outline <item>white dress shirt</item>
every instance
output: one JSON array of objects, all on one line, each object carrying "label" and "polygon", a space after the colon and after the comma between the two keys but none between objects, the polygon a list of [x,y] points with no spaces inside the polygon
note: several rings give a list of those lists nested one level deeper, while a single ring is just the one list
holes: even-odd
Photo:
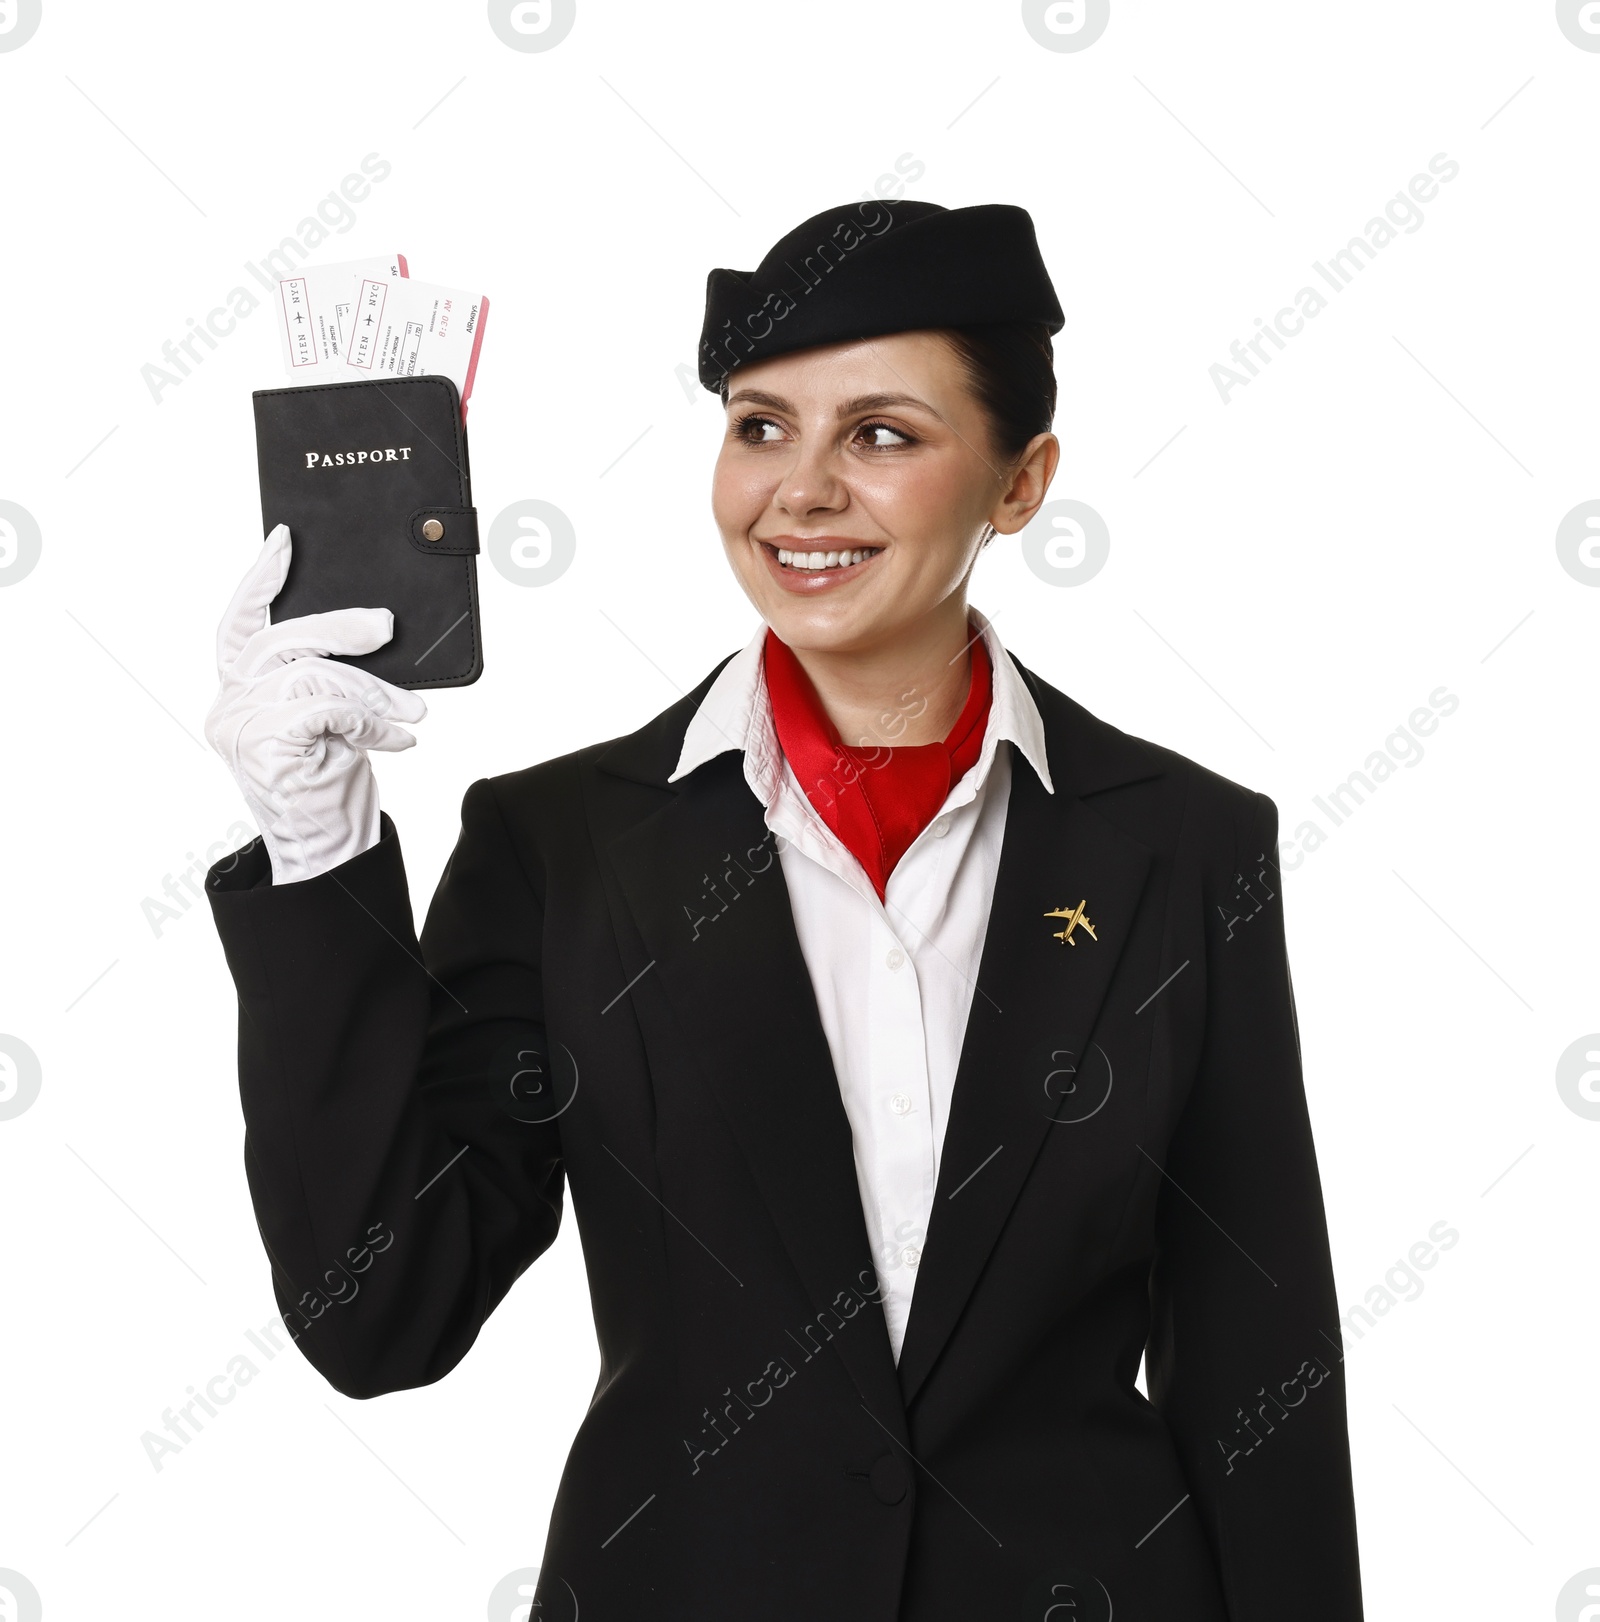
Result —
[{"label": "white dress shirt", "polygon": [[796,927],[853,1136],[856,1171],[894,1355],[898,1362],[936,1189],[942,1147],[999,864],[1011,779],[1010,743],[1019,749],[1052,793],[1038,708],[987,619],[972,609],[971,620],[983,637],[993,670],[991,707],[979,758],[893,869],[882,903],[862,866],[815,811],[780,750],[761,660],[766,626],[722,670],[691,719],[672,782],[728,749],[743,750],[745,776],[776,839]]}]

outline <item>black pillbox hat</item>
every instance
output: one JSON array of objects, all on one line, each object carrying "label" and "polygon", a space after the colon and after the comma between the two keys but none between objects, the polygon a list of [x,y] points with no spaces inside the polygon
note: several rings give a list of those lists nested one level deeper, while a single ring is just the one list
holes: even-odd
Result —
[{"label": "black pillbox hat", "polygon": [[697,373],[704,388],[718,392],[728,373],[744,363],[818,346],[912,330],[1016,322],[1042,323],[1052,335],[1064,326],[1064,316],[1041,256],[1031,216],[1021,207],[992,203],[952,210],[924,201],[877,199],[841,205],[812,217],[778,241],[752,273],[719,268],[710,271]]}]

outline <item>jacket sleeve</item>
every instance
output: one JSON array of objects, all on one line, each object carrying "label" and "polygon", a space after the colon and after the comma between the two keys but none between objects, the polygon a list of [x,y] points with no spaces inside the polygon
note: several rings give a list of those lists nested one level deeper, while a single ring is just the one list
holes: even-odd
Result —
[{"label": "jacket sleeve", "polygon": [[480,779],[463,798],[461,833],[417,940],[397,832],[385,814],[378,845],[310,880],[275,888],[260,840],[212,868],[206,888],[239,1000],[239,1073],[249,1187],[284,1321],[309,1361],[342,1393],[358,1398],[432,1383],[456,1366],[514,1280],[556,1237],[563,1202],[559,1078],[548,1065],[541,999],[541,899],[513,848],[490,782]]},{"label": "jacket sleeve", "polygon": [[1320,1183],[1304,1088],[1276,852],[1278,814],[1272,800],[1256,793],[1242,813],[1231,872],[1207,876],[1206,1028],[1198,1070],[1167,1154],[1158,1200],[1147,1368],[1149,1395],[1174,1437],[1200,1518],[1218,1560],[1231,1622],[1360,1622],[1362,1611],[1339,1316]]}]

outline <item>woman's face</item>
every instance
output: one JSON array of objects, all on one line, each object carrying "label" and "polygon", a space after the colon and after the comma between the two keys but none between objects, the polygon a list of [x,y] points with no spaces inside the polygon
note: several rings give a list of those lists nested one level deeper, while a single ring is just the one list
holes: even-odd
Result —
[{"label": "woman's face", "polygon": [[852,654],[890,644],[964,589],[988,523],[1004,534],[1020,529],[1042,501],[1058,455],[1053,437],[1042,434],[1014,465],[1004,463],[991,442],[989,418],[970,388],[962,360],[941,334],[920,331],[813,349],[743,365],[730,376],[726,434],[714,474],[713,510],[727,553],[741,585],[765,621],[791,648]]}]

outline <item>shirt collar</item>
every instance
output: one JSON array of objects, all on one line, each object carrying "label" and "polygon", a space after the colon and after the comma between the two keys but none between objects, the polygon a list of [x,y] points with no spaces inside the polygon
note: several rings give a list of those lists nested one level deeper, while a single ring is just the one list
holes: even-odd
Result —
[{"label": "shirt collar", "polygon": [[[687,726],[677,765],[667,780],[673,783],[727,750],[742,750],[745,755],[745,777],[760,798],[770,805],[785,762],[775,733],[762,665],[762,650],[767,628],[763,625],[717,676]],[[1047,763],[1044,726],[1037,705],[989,620],[975,608],[968,612],[983,639],[991,660],[993,685],[990,713],[982,751],[973,772],[982,783],[1001,740],[1013,743],[1030,763],[1048,793],[1054,793]]]}]

